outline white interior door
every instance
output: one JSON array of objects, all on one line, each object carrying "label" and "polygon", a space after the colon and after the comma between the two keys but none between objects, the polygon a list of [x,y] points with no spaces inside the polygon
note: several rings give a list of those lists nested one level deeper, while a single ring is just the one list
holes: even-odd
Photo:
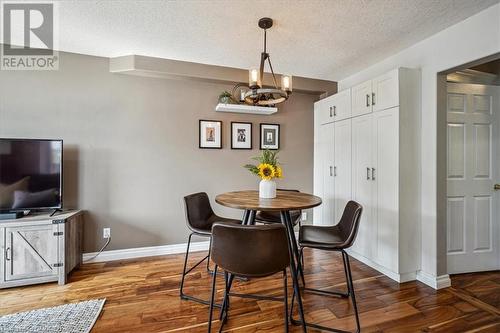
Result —
[{"label": "white interior door", "polygon": [[371,179],[372,157],[372,114],[362,116],[353,118],[352,121],[352,199],[362,205],[363,210],[355,243],[353,245],[352,250],[366,257],[371,259],[372,257],[375,240],[375,228],[372,217],[372,210],[373,182]]},{"label": "white interior door", "polygon": [[334,210],[335,208],[334,224],[338,223],[342,216],[345,207],[348,201],[351,200],[351,170],[351,119],[347,119],[335,123],[334,136],[334,152],[335,156],[334,161],[335,194],[334,195],[335,199]]},{"label": "white interior door", "polygon": [[317,224],[326,225],[334,225],[335,213],[335,186],[334,167],[335,163],[334,158],[334,122],[320,126],[320,139],[323,143],[323,153],[324,155],[322,160],[323,176],[323,182],[322,211],[321,221]]},{"label": "white interior door", "polygon": [[500,268],[499,250],[500,236],[499,218],[500,192],[494,190],[494,185],[500,183],[499,142],[500,87],[466,84],[449,84],[447,96],[447,258],[448,273],[455,273],[492,270]]}]

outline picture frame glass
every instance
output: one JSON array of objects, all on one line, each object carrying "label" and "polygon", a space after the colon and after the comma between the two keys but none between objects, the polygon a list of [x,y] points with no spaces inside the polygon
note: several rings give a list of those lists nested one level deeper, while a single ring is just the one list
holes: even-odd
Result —
[{"label": "picture frame glass", "polygon": [[200,140],[200,148],[222,148],[222,141],[221,134],[222,122],[218,121],[200,120],[199,128],[200,134],[199,132]]},{"label": "picture frame glass", "polygon": [[231,125],[231,149],[252,149],[252,123],[244,123],[232,122]]}]

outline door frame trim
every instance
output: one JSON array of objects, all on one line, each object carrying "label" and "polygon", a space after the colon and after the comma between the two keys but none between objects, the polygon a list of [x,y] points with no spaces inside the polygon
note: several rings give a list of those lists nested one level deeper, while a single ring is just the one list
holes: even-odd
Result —
[{"label": "door frame trim", "polygon": [[447,260],[447,167],[447,159],[448,150],[447,141],[447,75],[455,72],[498,59],[500,59],[500,52],[486,57],[463,64],[438,73],[436,79],[436,86],[437,116],[436,129],[437,133],[436,140],[436,159],[437,163],[436,192],[437,224],[436,229],[436,267],[437,275],[436,280],[443,276],[448,275]]}]

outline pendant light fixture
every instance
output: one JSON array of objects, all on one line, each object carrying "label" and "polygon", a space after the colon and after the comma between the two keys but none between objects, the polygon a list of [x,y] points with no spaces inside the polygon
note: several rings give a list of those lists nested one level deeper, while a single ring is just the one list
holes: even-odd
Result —
[{"label": "pendant light fixture", "polygon": [[[245,85],[241,84],[236,85],[233,90],[233,98],[249,105],[268,106],[273,106],[287,100],[292,92],[292,75],[281,75],[281,87],[278,87],[278,82],[271,63],[270,55],[267,51],[267,30],[273,26],[273,20],[267,17],[259,19],[258,26],[264,30],[264,48],[261,54],[259,69],[253,68],[249,70],[249,77],[248,90],[242,90],[239,96],[235,96],[236,89],[245,87]],[[273,81],[273,86],[264,88],[263,83],[264,70],[266,62],[268,63],[271,73]]]}]

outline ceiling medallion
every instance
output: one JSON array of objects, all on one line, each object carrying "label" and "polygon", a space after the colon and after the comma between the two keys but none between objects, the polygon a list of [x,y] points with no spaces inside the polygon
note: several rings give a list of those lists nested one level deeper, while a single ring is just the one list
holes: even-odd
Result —
[{"label": "ceiling medallion", "polygon": [[[258,23],[259,27],[264,30],[264,49],[261,55],[259,71],[254,68],[249,70],[249,81],[248,86],[241,84],[236,85],[233,89],[233,98],[243,103],[250,105],[267,106],[272,107],[287,100],[292,92],[292,75],[281,75],[281,90],[278,86],[275,74],[271,62],[269,53],[267,53],[267,29],[271,28],[273,24],[273,20],[270,18],[261,18]],[[267,60],[272,76],[274,87],[266,87],[264,88],[262,83],[264,72],[264,67]],[[241,88],[239,96],[234,96],[238,88]],[[244,86],[249,89],[245,91]]]}]

